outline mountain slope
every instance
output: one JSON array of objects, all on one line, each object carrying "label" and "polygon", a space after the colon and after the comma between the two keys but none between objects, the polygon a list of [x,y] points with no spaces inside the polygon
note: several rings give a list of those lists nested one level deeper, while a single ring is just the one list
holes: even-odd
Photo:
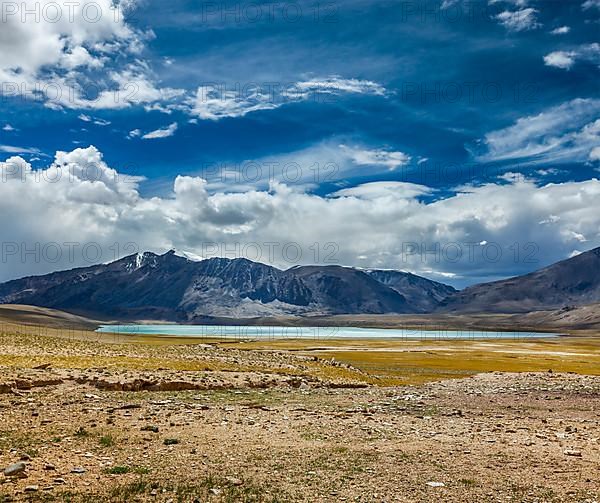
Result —
[{"label": "mountain slope", "polygon": [[[171,321],[188,322],[209,317],[247,317],[314,314],[324,315],[333,314],[367,313],[374,314],[423,312],[423,301],[413,302],[414,298],[427,297],[429,293],[415,294],[417,286],[412,285],[405,296],[399,285],[389,287],[372,275],[356,269],[337,266],[317,266],[295,267],[285,271],[263,264],[243,259],[214,258],[200,261],[188,260],[172,251],[162,255],[151,253],[136,254],[111,263],[16,280],[0,285],[0,303],[25,304],[113,318],[134,319],[162,319]],[[414,276],[425,286],[437,291],[451,288]]]},{"label": "mountain slope", "polygon": [[453,287],[424,278],[410,273],[392,270],[367,270],[365,272],[378,281],[383,284],[402,294],[414,312],[420,312],[425,313],[434,310],[443,300],[457,292]]},{"label": "mountain slope", "polygon": [[330,306],[336,312],[381,313],[400,313],[415,312],[400,293],[387,287],[363,272],[352,268],[330,265],[332,266],[306,266],[293,268],[285,272],[298,278],[311,289],[317,302]]},{"label": "mountain slope", "polygon": [[479,312],[516,313],[559,308],[569,304],[584,305],[600,301],[600,247],[528,274],[504,280],[472,286],[444,300],[439,309],[448,312]]}]

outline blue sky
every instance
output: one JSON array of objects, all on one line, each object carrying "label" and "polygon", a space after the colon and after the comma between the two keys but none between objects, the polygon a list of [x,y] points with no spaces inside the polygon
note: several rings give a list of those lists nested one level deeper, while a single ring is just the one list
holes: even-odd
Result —
[{"label": "blue sky", "polygon": [[[3,82],[0,109],[0,160],[19,157],[35,171],[50,169],[58,152],[95,147],[106,167],[137,178],[129,183],[137,201],[132,208],[114,209],[122,220],[156,200],[171,202],[177,198],[174,181],[179,176],[205,180],[202,190],[212,209],[226,199],[230,205],[250,203],[245,198],[270,197],[275,181],[304,198],[290,219],[256,216],[262,206],[236,207],[237,216],[211,221],[208,209],[189,208],[198,227],[186,237],[178,227],[155,236],[157,229],[133,232],[140,247],[161,250],[173,246],[197,253],[205,241],[225,242],[233,233],[242,243],[266,236],[282,242],[290,237],[288,226],[305,226],[301,245],[307,247],[331,234],[324,224],[310,221],[306,201],[341,206],[333,212],[343,220],[344,204],[361,200],[372,218],[346,230],[353,240],[381,240],[378,250],[337,239],[339,264],[403,268],[461,285],[524,272],[600,244],[600,219],[581,214],[586,208],[537,207],[521,215],[501,206],[525,187],[532,202],[546,191],[571,190],[566,201],[585,191],[593,202],[600,163],[599,23],[600,3],[596,0],[560,2],[539,0],[346,2],[169,2],[168,6],[147,0],[125,2],[115,11],[107,0],[96,4],[105,8],[97,21],[79,10],[72,19],[49,24],[47,11],[35,22],[23,23],[19,12],[3,17],[4,35],[0,35],[0,76]],[[529,243],[530,235],[539,248],[535,265],[513,257],[499,262],[421,258],[399,259],[407,242],[432,243],[473,243],[498,242],[507,257],[515,243]],[[394,230],[372,206],[374,195],[415,207]],[[484,190],[503,192],[464,222],[464,208],[446,215],[467,197],[481,197]],[[3,241],[47,240],[45,233],[15,234],[6,234]],[[132,231],[123,223],[102,234],[107,243]],[[20,266],[17,273],[45,272],[58,266],[46,263]],[[433,218],[420,229],[406,224],[417,212]],[[486,216],[495,203],[510,215]],[[538,236],[540,221],[559,225]],[[363,237],[361,226],[379,231],[373,238]],[[74,228],[73,240],[91,239]],[[447,220],[433,217],[443,204]],[[386,239],[390,233],[402,236],[401,241]],[[504,232],[496,226],[505,218]],[[336,220],[331,229],[345,227]],[[538,220],[526,221],[533,212]]]}]

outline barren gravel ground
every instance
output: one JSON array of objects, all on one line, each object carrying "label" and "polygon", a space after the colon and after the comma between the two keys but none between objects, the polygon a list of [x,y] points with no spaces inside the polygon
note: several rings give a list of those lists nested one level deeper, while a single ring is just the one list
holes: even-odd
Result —
[{"label": "barren gravel ground", "polygon": [[[284,352],[269,353],[202,346],[148,346],[89,343],[26,335],[2,335],[0,346],[0,467],[12,467],[13,476],[0,475],[0,501],[101,501],[216,502],[221,501],[502,502],[600,501],[600,377],[552,372],[522,373],[481,373],[471,377],[410,386],[370,387],[368,375],[348,367]],[[47,362],[50,367],[32,369]],[[95,354],[99,365],[91,366]]]}]

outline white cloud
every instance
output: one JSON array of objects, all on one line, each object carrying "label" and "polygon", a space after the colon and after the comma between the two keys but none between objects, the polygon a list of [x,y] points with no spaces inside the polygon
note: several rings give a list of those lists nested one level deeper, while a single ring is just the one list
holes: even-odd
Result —
[{"label": "white cloud", "polygon": [[41,153],[39,149],[30,147],[23,147],[8,145],[0,145],[0,152],[15,154],[21,153],[24,154],[39,154]]},{"label": "white cloud", "polygon": [[276,109],[286,104],[310,99],[330,101],[343,94],[361,94],[381,96],[385,96],[385,89],[379,84],[372,81],[353,79],[348,79],[335,76],[327,78],[300,81],[283,88],[275,86],[257,86],[234,91],[221,86],[201,86],[197,89],[196,96],[188,101],[191,114],[206,120],[218,120],[226,118],[242,117],[251,112]]},{"label": "white cloud", "polygon": [[223,190],[240,192],[256,189],[268,189],[271,183],[279,183],[298,190],[311,190],[324,183],[335,183],[341,186],[349,179],[357,179],[385,174],[407,165],[412,157],[402,152],[362,145],[350,147],[339,143],[347,139],[333,138],[299,150],[272,155],[235,164],[215,163],[207,166],[200,172],[195,174],[207,178],[209,191]]},{"label": "white cloud", "polygon": [[170,137],[174,135],[178,128],[178,123],[171,123],[168,127],[161,129],[156,130],[143,135],[142,138],[145,139],[154,139],[165,138]]},{"label": "white cloud", "polygon": [[574,58],[575,58],[576,52],[556,51],[544,56],[544,61],[545,65],[568,70],[572,67],[575,62]]},{"label": "white cloud", "polygon": [[589,155],[589,160],[592,161],[600,161],[600,146],[597,146],[592,149]]},{"label": "white cloud", "polygon": [[7,96],[41,101],[50,108],[95,109],[108,108],[117,109],[164,99],[175,90],[161,88],[153,81],[151,69],[140,57],[141,50],[150,35],[133,28],[126,22],[126,11],[135,7],[136,1],[116,2],[112,0],[83,0],[76,2],[65,0],[24,0],[20,2],[9,2],[2,10],[3,17],[0,35],[0,78],[3,83],[2,93]]},{"label": "white cloud", "polygon": [[256,90],[249,91],[242,94],[232,91],[221,91],[211,86],[200,86],[197,90],[195,99],[191,102],[192,106],[191,113],[205,120],[218,120],[226,118],[242,117],[249,113],[262,110],[268,110],[278,108],[282,103],[275,103],[274,98],[269,94]]},{"label": "white cloud", "polygon": [[[533,269],[537,263],[515,263],[512,245],[535,243],[538,251],[534,256],[540,265],[565,257],[585,239],[587,248],[600,245],[600,181],[595,180],[539,186],[530,180],[519,179],[506,183],[463,188],[459,194],[434,201],[422,200],[421,196],[432,192],[428,187],[395,182],[376,182],[342,190],[329,197],[321,197],[274,183],[269,191],[250,191],[243,193],[208,193],[206,180],[194,177],[177,177],[170,197],[143,197],[137,188],[138,180],[122,176],[106,165],[97,149],[91,148],[57,153],[55,161],[42,172],[35,171],[22,159],[13,157],[0,166],[0,212],[5,215],[19,215],[18,219],[7,220],[0,231],[2,243],[26,243],[30,247],[52,243],[80,243],[74,263],[65,249],[60,262],[25,260],[13,257],[0,272],[0,280],[23,275],[90,264],[81,255],[83,245],[93,243],[105,253],[95,261],[114,260],[114,245],[119,242],[122,255],[125,243],[134,243],[139,250],[165,251],[171,248],[181,249],[202,257],[207,243],[226,245],[231,249],[249,243],[280,243],[297,243],[304,252],[297,263],[315,262],[309,247],[334,242],[339,250],[334,259],[340,264],[403,269],[449,275],[474,281],[489,276]],[[489,247],[499,245],[504,253],[494,262],[486,259],[478,248],[471,258],[468,247],[483,242]],[[260,259],[284,267],[292,265],[277,253],[271,260],[266,253]],[[450,257],[458,249],[464,254],[460,260],[446,260],[445,249]],[[407,252],[407,244],[425,247],[423,252]]]},{"label": "white cloud", "polygon": [[514,125],[486,134],[483,144],[486,150],[475,157],[481,161],[517,160],[522,163],[584,162],[593,148],[600,143],[600,99],[576,99],[548,109],[536,115],[524,117],[517,120]]},{"label": "white cloud", "polygon": [[583,10],[586,10],[594,8],[600,9],[600,0],[586,0],[582,5]]},{"label": "white cloud", "polygon": [[111,124],[111,122],[100,118],[92,117],[88,115],[84,114],[81,114],[77,117],[81,120],[85,122],[90,122],[96,125],[103,126],[107,126]]},{"label": "white cloud", "polygon": [[568,34],[570,31],[570,27],[568,26],[562,26],[554,29],[550,32],[551,34],[558,35]]},{"label": "white cloud", "polygon": [[582,45],[570,51],[556,51],[549,54],[544,57],[544,61],[546,65],[568,70],[574,65],[576,61],[586,61],[600,66],[600,44],[596,43]]},{"label": "white cloud", "polygon": [[8,124],[7,124],[2,127],[2,130],[8,132],[13,132],[17,130],[12,126],[13,125]]},{"label": "white cloud", "polygon": [[536,16],[539,11],[531,7],[513,11],[504,11],[496,15],[495,17],[504,27],[510,31],[517,32],[535,29],[541,26],[541,24],[537,22]]},{"label": "white cloud", "polygon": [[133,130],[132,130],[128,133],[127,138],[131,139],[134,138],[141,136],[142,133],[140,129],[135,129]]},{"label": "white cloud", "polygon": [[137,34],[126,24],[122,7],[107,0],[83,0],[79,2],[69,2],[65,0],[25,0],[3,8],[2,33],[0,37],[0,69],[5,72],[11,69],[17,69],[28,75],[34,75],[44,67],[55,67],[61,69],[72,69],[78,66],[93,64],[102,66],[103,62],[100,56],[92,56],[89,51],[97,44],[111,42],[124,49],[137,38]]},{"label": "white cloud", "polygon": [[334,195],[336,197],[354,197],[366,200],[371,199],[387,198],[398,199],[412,199],[416,197],[432,193],[433,190],[425,186],[411,183],[391,181],[382,181],[378,182],[370,182],[354,187],[337,191]]},{"label": "white cloud", "polygon": [[488,4],[490,5],[502,3],[506,3],[514,5],[520,7],[524,7],[529,4],[529,0],[489,0]]},{"label": "white cloud", "polygon": [[372,81],[355,79],[346,79],[338,77],[330,77],[325,79],[313,79],[296,83],[289,91],[292,96],[299,94],[306,98],[315,93],[332,94],[348,93],[365,94],[371,94],[380,96],[384,96],[386,91],[384,87],[377,83]]},{"label": "white cloud", "polygon": [[391,151],[380,149],[375,150],[371,149],[366,149],[358,147],[350,147],[343,145],[339,145],[351,158],[355,164],[369,166],[384,166],[390,170],[394,170],[399,167],[407,165],[412,158],[408,155],[399,151]]}]

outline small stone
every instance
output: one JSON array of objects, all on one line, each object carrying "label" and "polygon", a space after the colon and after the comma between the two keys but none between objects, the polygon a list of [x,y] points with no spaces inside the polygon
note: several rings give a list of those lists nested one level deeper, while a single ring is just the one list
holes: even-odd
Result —
[{"label": "small stone", "polygon": [[19,462],[14,464],[13,464],[4,469],[4,474],[5,476],[10,477],[19,476],[25,472],[26,468],[26,464],[23,462]]},{"label": "small stone", "polygon": [[235,486],[241,486],[243,483],[244,482],[240,479],[235,477],[229,477],[226,477],[226,482],[227,480],[228,484]]},{"label": "small stone", "polygon": [[582,457],[582,455],[581,451],[573,449],[568,449],[564,451],[564,453],[565,455],[575,457]]},{"label": "small stone", "polygon": [[25,492],[36,492],[39,490],[39,486],[35,485],[29,485],[31,486],[26,486],[24,489]]},{"label": "small stone", "polygon": [[59,484],[66,484],[66,480],[62,478],[55,478],[53,481],[54,483]]},{"label": "small stone", "polygon": [[430,481],[426,483],[427,486],[435,488],[441,487],[445,487],[445,484],[441,482],[438,482]]},{"label": "small stone", "polygon": [[71,473],[82,474],[86,472],[86,470],[82,467],[74,467],[71,471]]},{"label": "small stone", "polygon": [[220,489],[216,488],[211,488],[208,492],[214,495],[220,495],[222,491]]},{"label": "small stone", "polygon": [[51,471],[57,470],[55,469],[57,468],[53,465],[49,463],[44,466],[44,470]]}]

